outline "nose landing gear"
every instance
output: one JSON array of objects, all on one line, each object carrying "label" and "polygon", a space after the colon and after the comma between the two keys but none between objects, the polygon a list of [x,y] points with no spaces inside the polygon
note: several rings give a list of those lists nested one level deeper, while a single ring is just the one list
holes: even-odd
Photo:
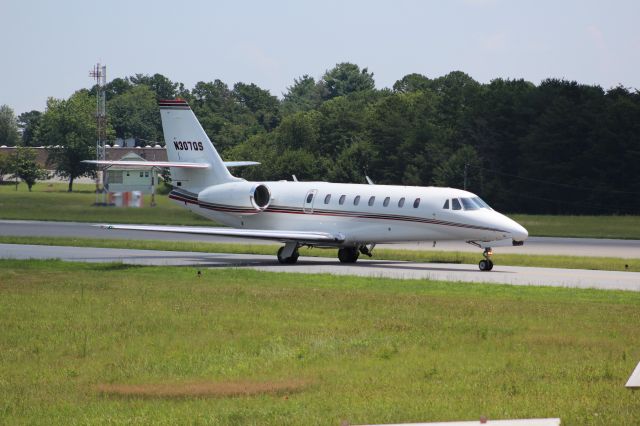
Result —
[{"label": "nose landing gear", "polygon": [[490,259],[493,253],[490,247],[486,247],[483,253],[483,257],[486,259],[480,261],[479,264],[479,269],[482,271],[491,271],[493,267],[493,263]]}]

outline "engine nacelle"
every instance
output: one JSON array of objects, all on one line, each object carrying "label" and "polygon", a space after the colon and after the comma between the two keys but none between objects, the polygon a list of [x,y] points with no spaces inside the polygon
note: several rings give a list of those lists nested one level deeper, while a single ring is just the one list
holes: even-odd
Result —
[{"label": "engine nacelle", "polygon": [[212,186],[202,191],[198,197],[199,203],[204,207],[208,206],[217,210],[231,214],[246,215],[250,215],[259,213],[265,210],[269,206],[271,199],[271,192],[265,184],[253,182],[239,181]]}]

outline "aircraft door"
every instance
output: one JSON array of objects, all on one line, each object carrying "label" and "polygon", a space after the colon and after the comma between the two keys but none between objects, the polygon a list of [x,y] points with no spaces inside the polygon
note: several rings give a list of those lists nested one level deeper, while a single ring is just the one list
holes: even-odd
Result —
[{"label": "aircraft door", "polygon": [[313,189],[309,191],[308,191],[305,197],[303,204],[303,209],[304,213],[309,213],[307,214],[313,213],[313,204],[314,204],[317,193],[317,189]]}]

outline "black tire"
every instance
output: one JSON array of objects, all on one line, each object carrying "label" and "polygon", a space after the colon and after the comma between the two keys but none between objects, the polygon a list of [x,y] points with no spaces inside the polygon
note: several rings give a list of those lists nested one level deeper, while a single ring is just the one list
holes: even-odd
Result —
[{"label": "black tire", "polygon": [[488,264],[488,268],[487,271],[491,271],[492,270],[494,265],[492,261],[491,260],[487,260]]},{"label": "black tire", "polygon": [[286,264],[286,258],[284,258],[282,257],[282,253],[284,249],[284,247],[281,247],[278,249],[277,256],[279,263],[284,264]]},{"label": "black tire", "polygon": [[287,258],[282,257],[282,253],[284,249],[284,247],[280,247],[277,252],[277,256],[279,263],[284,264],[295,264],[299,258],[299,254],[297,250],[295,250],[291,257],[287,257]]},{"label": "black tire", "polygon": [[481,260],[479,263],[479,267],[480,271],[489,271],[490,269],[490,261],[485,260]]},{"label": "black tire", "polygon": [[346,247],[338,249],[338,258],[341,263],[355,263],[359,256],[359,252],[357,248],[353,247]]}]

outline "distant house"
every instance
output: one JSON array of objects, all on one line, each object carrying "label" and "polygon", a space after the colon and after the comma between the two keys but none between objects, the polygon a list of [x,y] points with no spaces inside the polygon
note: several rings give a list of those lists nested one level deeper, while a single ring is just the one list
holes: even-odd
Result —
[{"label": "distant house", "polygon": [[[150,166],[146,167],[111,166],[107,169],[105,183],[105,187],[108,192],[122,192],[139,191],[145,194],[150,194],[154,192],[154,185],[157,184],[157,174],[156,169]],[[119,159],[123,161],[146,161],[144,158],[131,151]]]}]

